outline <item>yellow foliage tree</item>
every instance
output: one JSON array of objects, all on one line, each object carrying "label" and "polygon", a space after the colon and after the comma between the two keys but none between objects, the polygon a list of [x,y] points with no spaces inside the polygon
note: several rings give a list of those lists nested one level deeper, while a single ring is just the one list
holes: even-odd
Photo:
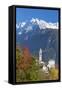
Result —
[{"label": "yellow foliage tree", "polygon": [[53,80],[57,80],[58,78],[58,69],[56,68],[51,68],[49,72],[50,74],[50,79]]}]

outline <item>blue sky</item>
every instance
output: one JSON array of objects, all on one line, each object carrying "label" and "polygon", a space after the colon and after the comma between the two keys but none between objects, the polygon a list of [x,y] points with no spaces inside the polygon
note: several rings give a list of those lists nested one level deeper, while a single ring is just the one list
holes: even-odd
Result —
[{"label": "blue sky", "polygon": [[35,9],[21,8],[16,8],[16,23],[25,21],[30,20],[33,18],[36,18],[44,20],[48,22],[54,22],[52,23],[58,22],[58,10],[49,10],[45,9],[47,10],[43,9]]}]

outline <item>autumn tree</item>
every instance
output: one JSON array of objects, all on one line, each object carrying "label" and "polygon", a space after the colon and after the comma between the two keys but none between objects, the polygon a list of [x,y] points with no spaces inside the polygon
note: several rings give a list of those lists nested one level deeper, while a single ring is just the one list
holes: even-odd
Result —
[{"label": "autumn tree", "polygon": [[21,57],[21,52],[19,48],[16,48],[16,70],[18,68],[18,64]]},{"label": "autumn tree", "polygon": [[22,56],[19,61],[18,65],[20,69],[27,70],[29,67],[30,69],[31,62],[32,64],[32,59],[28,48],[23,48],[23,51]]},{"label": "autumn tree", "polygon": [[50,75],[50,79],[53,80],[57,80],[58,78],[58,68],[51,68],[49,71]]}]

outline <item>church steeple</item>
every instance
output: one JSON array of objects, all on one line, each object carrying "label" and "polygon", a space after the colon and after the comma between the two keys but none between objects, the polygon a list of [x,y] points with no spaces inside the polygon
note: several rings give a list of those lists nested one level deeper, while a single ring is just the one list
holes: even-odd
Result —
[{"label": "church steeple", "polygon": [[42,60],[42,49],[40,47],[39,54],[39,62],[43,61]]}]

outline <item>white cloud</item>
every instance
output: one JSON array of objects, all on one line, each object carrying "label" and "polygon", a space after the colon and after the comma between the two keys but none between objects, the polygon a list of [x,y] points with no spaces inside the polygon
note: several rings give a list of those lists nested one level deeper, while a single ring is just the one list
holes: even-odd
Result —
[{"label": "white cloud", "polygon": [[39,28],[42,29],[50,28],[51,29],[58,29],[58,22],[54,23],[50,22],[46,22],[45,20],[40,20],[37,18],[34,19],[33,17],[30,22],[34,24],[40,25],[39,26]]}]

